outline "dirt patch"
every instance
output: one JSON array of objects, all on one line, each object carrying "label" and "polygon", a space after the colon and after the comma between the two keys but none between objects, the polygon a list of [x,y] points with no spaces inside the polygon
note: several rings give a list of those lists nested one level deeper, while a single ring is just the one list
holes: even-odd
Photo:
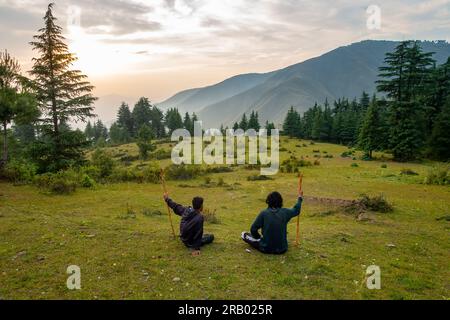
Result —
[{"label": "dirt patch", "polygon": [[306,202],[311,202],[327,204],[338,206],[346,207],[347,206],[356,204],[359,201],[355,200],[341,199],[331,198],[317,197],[309,196],[305,196],[304,198]]}]

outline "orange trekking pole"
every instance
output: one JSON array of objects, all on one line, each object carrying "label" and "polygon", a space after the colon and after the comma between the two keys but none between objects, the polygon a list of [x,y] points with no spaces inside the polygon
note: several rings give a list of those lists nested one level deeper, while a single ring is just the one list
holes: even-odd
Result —
[{"label": "orange trekking pole", "polygon": [[[299,244],[299,231],[300,213],[297,217],[296,228],[296,238],[295,245],[298,246]],[[303,174],[299,174],[298,187],[298,195],[300,195],[302,191],[302,182]]]},{"label": "orange trekking pole", "polygon": [[[171,227],[172,233],[175,240],[176,238],[176,236],[173,224],[172,219],[171,211],[169,205],[166,203],[167,206],[169,219]],[[164,175],[164,169],[161,169],[161,171],[160,178],[162,183],[164,194],[167,194],[167,190]]]}]

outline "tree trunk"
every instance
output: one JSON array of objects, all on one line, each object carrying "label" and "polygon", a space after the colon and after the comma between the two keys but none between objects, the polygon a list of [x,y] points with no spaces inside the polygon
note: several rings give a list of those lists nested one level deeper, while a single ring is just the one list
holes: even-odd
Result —
[{"label": "tree trunk", "polygon": [[1,166],[5,166],[7,162],[8,158],[8,154],[7,135],[7,123],[5,120],[3,123],[4,138],[3,147],[3,153],[2,157]]}]

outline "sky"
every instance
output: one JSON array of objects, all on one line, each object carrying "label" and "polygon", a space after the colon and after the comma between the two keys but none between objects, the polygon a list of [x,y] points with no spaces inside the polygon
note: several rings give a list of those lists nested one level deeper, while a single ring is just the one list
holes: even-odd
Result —
[{"label": "sky", "polygon": [[[63,29],[70,49],[79,59],[74,66],[82,70],[96,88],[94,94],[99,97],[114,95],[134,99],[144,95],[154,102],[159,102],[182,90],[214,84],[234,75],[252,72],[267,72],[309,59],[341,46],[368,39],[402,40],[407,39],[436,40],[450,40],[450,0],[433,0],[427,1],[411,0],[389,1],[385,0],[371,1],[338,0],[328,1],[305,0],[133,0],[55,0],[55,15]],[[34,0],[0,0],[0,50],[6,49],[19,60],[24,71],[31,70],[33,53],[29,42],[43,24],[42,18],[45,13],[48,1]]]}]

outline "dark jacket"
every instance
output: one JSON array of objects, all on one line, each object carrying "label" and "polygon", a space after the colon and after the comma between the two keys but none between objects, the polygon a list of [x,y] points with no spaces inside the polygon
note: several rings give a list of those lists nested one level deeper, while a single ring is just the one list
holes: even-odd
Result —
[{"label": "dark jacket", "polygon": [[[303,200],[300,196],[295,206],[291,209],[283,208],[276,209],[268,208],[262,211],[258,216],[251,227],[251,234],[256,239],[261,239],[260,244],[260,249],[265,252],[269,253],[280,254],[286,252],[288,248],[287,235],[287,225],[290,220],[300,214],[301,206]],[[257,230],[262,229],[262,238]]]},{"label": "dark jacket", "polygon": [[171,199],[167,199],[166,201],[169,207],[173,210],[175,214],[181,216],[180,229],[180,237],[183,243],[188,247],[199,250],[202,244],[203,229],[204,217],[199,211],[195,210],[191,207],[185,207],[175,202]]}]

